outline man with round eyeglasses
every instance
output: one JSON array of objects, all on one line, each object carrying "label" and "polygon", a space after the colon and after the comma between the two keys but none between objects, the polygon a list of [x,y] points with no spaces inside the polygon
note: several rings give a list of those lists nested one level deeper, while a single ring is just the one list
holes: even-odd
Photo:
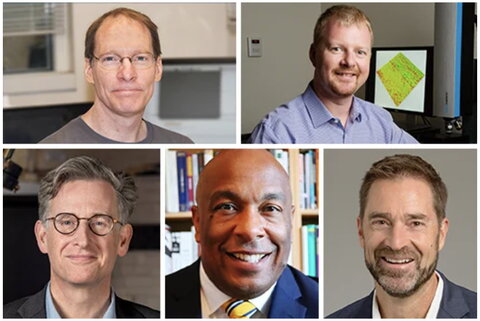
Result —
[{"label": "man with round eyeglasses", "polygon": [[189,138],[178,133],[156,126],[142,118],[145,108],[153,93],[155,83],[161,79],[162,73],[161,51],[157,27],[148,16],[134,10],[126,8],[118,8],[106,13],[92,23],[87,31],[85,41],[85,62],[84,71],[86,80],[94,86],[95,96],[93,105],[86,113],[74,119],[57,131],[43,139],[40,143],[193,143]]},{"label": "man with round eyeglasses", "polygon": [[119,224],[123,226],[125,224],[111,216],[103,214],[96,214],[88,218],[78,218],[75,214],[71,213],[60,213],[53,217],[47,218],[46,221],[52,221],[56,230],[60,233],[66,235],[70,234],[75,232],[79,226],[81,220],[85,220],[90,230],[95,234],[99,236],[104,236],[111,232],[115,224]]},{"label": "man with round eyeglasses", "polygon": [[50,281],[40,292],[5,305],[3,311],[3,318],[159,318],[159,312],[145,306],[125,300],[117,296],[112,289],[112,273],[117,256],[123,256],[127,254],[133,230],[127,220],[133,212],[137,197],[135,184],[132,177],[121,173],[116,173],[97,160],[86,156],[81,156],[68,160],[47,174],[41,181],[38,195],[39,205],[39,219],[35,225],[35,234],[38,246],[41,252],[48,255],[50,266]]}]

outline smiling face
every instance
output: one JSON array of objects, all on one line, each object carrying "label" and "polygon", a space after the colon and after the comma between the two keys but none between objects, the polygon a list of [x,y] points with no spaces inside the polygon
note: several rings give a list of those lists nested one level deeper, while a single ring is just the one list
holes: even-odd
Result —
[{"label": "smiling face", "polygon": [[[98,236],[90,230],[86,221],[82,219],[76,231],[67,235],[60,234],[55,228],[52,220],[45,222],[37,221],[35,228],[37,243],[42,253],[48,254],[51,268],[51,282],[57,284],[66,284],[82,286],[105,284],[110,287],[111,275],[117,255],[122,256],[126,254],[132,234],[132,227],[128,224],[122,226],[116,224],[112,231],[104,236]],[[96,214],[106,214],[118,219],[118,207],[114,189],[108,182],[96,180],[78,180],[64,183],[58,193],[50,202],[47,214],[47,218],[55,217],[58,213],[72,213],[81,218],[88,218]]]},{"label": "smiling face", "polygon": [[423,284],[433,279],[438,257],[438,252],[443,248],[448,228],[448,221],[445,217],[440,223],[434,210],[432,192],[429,186],[424,180],[411,177],[401,177],[394,179],[382,179],[374,182],[369,191],[363,219],[357,218],[357,224],[360,242],[364,252],[366,265],[381,288],[391,296],[400,297],[406,297],[416,292]]},{"label": "smiling face", "polygon": [[[111,113],[123,116],[142,115],[145,108],[153,93],[155,82],[160,80],[162,72],[162,66],[160,57],[149,69],[135,69],[128,59],[123,59],[121,66],[116,70],[104,70],[95,58],[91,62],[86,58],[85,63],[85,73],[87,81],[95,85],[95,98],[94,107],[102,109]],[[153,53],[151,37],[147,28],[143,24],[122,15],[106,18],[97,31],[95,37],[95,46],[94,55],[98,58],[106,54],[115,54],[121,57],[131,57],[140,53]]]},{"label": "smiling face", "polygon": [[315,67],[314,82],[314,86],[318,96],[322,99],[333,100],[339,98],[351,97],[365,82],[368,77],[372,43],[371,34],[368,28],[365,24],[354,24],[347,26],[335,20],[331,20],[326,24],[323,41],[316,46],[312,45],[310,49],[310,59]]},{"label": "smiling face", "polygon": [[202,172],[197,191],[197,199],[198,207],[193,207],[193,216],[196,232],[196,240],[200,243],[202,264],[208,276],[219,289],[231,297],[247,299],[255,297],[265,292],[276,282],[287,263],[291,241],[291,221],[293,212],[288,177],[279,164],[268,152],[261,150],[236,150],[222,152],[213,159]]}]

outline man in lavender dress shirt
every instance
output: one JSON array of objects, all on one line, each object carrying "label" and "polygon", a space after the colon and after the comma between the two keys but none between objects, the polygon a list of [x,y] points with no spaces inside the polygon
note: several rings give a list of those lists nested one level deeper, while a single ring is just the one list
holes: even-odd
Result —
[{"label": "man in lavender dress shirt", "polygon": [[329,8],[321,15],[316,24],[314,32],[314,40],[310,48],[310,59],[315,69],[314,78],[303,94],[269,113],[255,128],[250,139],[250,143],[418,143],[415,139],[395,124],[390,113],[380,107],[355,97],[354,93],[364,84],[368,77],[373,34],[370,22],[364,13],[351,6],[340,5]]}]

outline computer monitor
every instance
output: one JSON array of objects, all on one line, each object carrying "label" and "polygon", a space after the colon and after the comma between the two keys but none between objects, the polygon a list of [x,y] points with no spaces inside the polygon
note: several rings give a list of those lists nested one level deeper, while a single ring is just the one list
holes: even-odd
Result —
[{"label": "computer monitor", "polygon": [[386,48],[372,48],[372,57],[370,65],[370,72],[369,77],[366,83],[366,100],[393,111],[398,111],[410,113],[420,114],[428,116],[432,116],[433,83],[433,47],[390,47]]}]

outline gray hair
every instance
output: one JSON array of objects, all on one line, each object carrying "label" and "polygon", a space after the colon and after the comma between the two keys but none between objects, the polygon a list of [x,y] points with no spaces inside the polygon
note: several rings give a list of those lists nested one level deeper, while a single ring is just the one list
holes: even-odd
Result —
[{"label": "gray hair", "polygon": [[65,183],[78,180],[101,180],[111,184],[115,191],[117,199],[119,218],[122,223],[126,223],[128,219],[132,214],[138,197],[136,191],[135,183],[132,177],[122,172],[116,173],[97,159],[86,156],[79,156],[66,161],[56,168],[50,171],[41,181],[38,195],[39,209],[39,220],[44,221],[47,217],[47,213],[50,202],[58,193],[61,188]]}]

